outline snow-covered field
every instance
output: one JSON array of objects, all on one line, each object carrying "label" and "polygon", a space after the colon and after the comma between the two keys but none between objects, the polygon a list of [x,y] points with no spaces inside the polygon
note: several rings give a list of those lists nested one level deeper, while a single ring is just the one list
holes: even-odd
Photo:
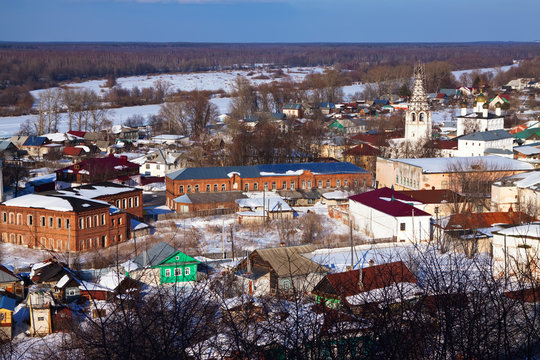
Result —
[{"label": "snow-covered field", "polygon": [[505,66],[488,68],[474,69],[465,70],[453,71],[452,73],[458,82],[462,74],[466,73],[469,74],[476,71],[477,72],[483,73],[492,72],[496,75],[499,71],[500,72],[508,71],[510,68],[518,66],[517,62],[516,64],[509,65]]},{"label": "snow-covered field", "polygon": [[[259,84],[289,79],[295,82],[301,82],[309,73],[320,73],[324,71],[324,67],[297,67],[282,70],[286,76],[280,78],[272,79],[273,73],[263,70],[239,70],[191,73],[163,74],[157,75],[122,77],[117,79],[117,82],[122,88],[129,89],[136,87],[140,89],[149,87],[153,87],[155,82],[159,80],[168,81],[171,85],[171,90],[189,91],[196,90],[206,90],[215,91],[220,90],[230,91],[235,80],[239,75],[247,78],[254,84]],[[74,88],[92,90],[98,94],[107,90],[105,87],[106,80],[90,80],[79,83],[69,83],[64,86]],[[44,88],[30,92],[37,99],[44,90]],[[266,76],[270,79],[257,79],[258,76]],[[252,72],[254,75],[247,75]]]}]

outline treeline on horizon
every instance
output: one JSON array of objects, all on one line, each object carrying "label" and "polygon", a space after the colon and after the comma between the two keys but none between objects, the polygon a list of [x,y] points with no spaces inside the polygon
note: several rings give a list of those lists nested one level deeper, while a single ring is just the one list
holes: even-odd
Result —
[{"label": "treeline on horizon", "polygon": [[30,90],[53,86],[62,81],[76,81],[80,79],[142,75],[154,73],[188,72],[217,70],[238,66],[268,63],[284,66],[303,66],[338,65],[343,69],[366,71],[372,66],[385,65],[411,64],[419,60],[424,62],[441,61],[448,62],[454,70],[497,66],[511,64],[514,59],[529,59],[540,54],[540,43],[516,43],[410,44],[202,44],[132,43],[0,43],[0,90],[12,86],[24,86]]}]

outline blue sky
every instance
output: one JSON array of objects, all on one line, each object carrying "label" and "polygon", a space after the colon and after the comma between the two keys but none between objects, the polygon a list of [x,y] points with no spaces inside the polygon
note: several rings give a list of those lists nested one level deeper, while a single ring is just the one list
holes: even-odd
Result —
[{"label": "blue sky", "polygon": [[466,0],[232,0],[1,0],[0,5],[0,41],[131,41],[154,42],[439,42],[490,41],[531,41],[540,40],[540,0],[492,0],[488,1]]}]

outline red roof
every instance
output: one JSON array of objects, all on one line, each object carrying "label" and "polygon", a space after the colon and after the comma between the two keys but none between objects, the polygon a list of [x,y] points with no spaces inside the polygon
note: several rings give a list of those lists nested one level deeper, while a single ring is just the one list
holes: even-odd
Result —
[{"label": "red roof", "polygon": [[376,146],[383,145],[388,139],[399,138],[403,137],[403,133],[395,131],[393,132],[384,133],[370,134],[365,134],[361,133],[357,134],[352,137],[353,140],[358,140],[362,142],[372,144],[370,145]]},{"label": "red roof", "polygon": [[78,147],[65,147],[63,151],[63,154],[69,156],[80,156],[80,155],[83,150],[82,148]]},{"label": "red roof", "polygon": [[86,133],[85,131],[75,131],[71,130],[73,131],[68,131],[68,134],[82,138],[83,138]]},{"label": "red roof", "polygon": [[538,287],[533,287],[535,288],[522,289],[514,291],[509,291],[504,293],[506,296],[512,299],[521,301],[529,303],[536,303],[540,302],[540,288]]},{"label": "red roof", "polygon": [[443,93],[438,93],[436,97],[436,98],[441,99],[443,99],[447,96]]},{"label": "red roof", "polygon": [[417,201],[421,202],[425,204],[439,204],[445,202],[449,203],[460,202],[464,202],[465,198],[461,195],[451,190],[447,189],[434,189],[432,190],[413,190],[399,191],[403,194],[412,198]]},{"label": "red roof", "polygon": [[510,129],[508,132],[513,135],[523,131],[527,129],[527,125],[525,124],[520,124],[522,125],[518,125]]},{"label": "red roof", "polygon": [[343,154],[344,155],[350,155],[354,156],[357,155],[372,156],[376,156],[380,155],[380,151],[376,148],[366,143],[366,144],[362,143],[350,149],[346,150]]},{"label": "red roof", "polygon": [[356,295],[361,293],[390,286],[393,284],[405,282],[417,284],[417,280],[415,277],[402,261],[397,261],[363,268],[362,281],[362,288],[359,287],[359,270],[355,270],[339,273],[327,274],[326,278],[335,291],[335,295],[339,295],[345,297]]},{"label": "red roof", "polygon": [[150,176],[146,176],[141,178],[141,185],[145,185],[153,183],[164,183],[165,181],[165,177]]},{"label": "red roof", "polygon": [[379,211],[395,217],[413,216],[413,211],[415,216],[431,216],[430,214],[409,204],[415,202],[414,199],[401,193],[386,187],[385,187],[360,194],[350,196],[349,199],[363,204]]},{"label": "red roof", "polygon": [[139,165],[128,161],[126,156],[117,157],[111,154],[109,156],[101,158],[96,158],[86,159],[76,164],[55,171],[58,173],[67,172],[76,174],[83,170],[90,172],[90,176],[94,177],[97,175],[114,174],[124,170],[133,169],[139,169]]},{"label": "red roof", "polygon": [[432,146],[435,148],[442,150],[454,150],[458,148],[458,141],[456,140],[435,140],[433,141],[432,142]]},{"label": "red roof", "polygon": [[535,218],[528,215],[523,212],[517,211],[518,212],[511,211],[507,212],[498,212],[472,213],[468,212],[463,214],[452,214],[445,228],[451,230],[451,229],[458,230],[488,228],[498,224],[518,225],[535,221]]}]

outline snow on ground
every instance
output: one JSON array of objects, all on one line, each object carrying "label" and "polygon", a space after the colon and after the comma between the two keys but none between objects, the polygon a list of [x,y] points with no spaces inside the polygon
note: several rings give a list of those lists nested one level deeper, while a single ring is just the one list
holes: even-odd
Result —
[{"label": "snow on ground", "polygon": [[31,249],[16,245],[8,243],[0,243],[0,264],[13,268],[16,262],[17,268],[21,269],[28,268],[33,264],[38,263],[49,258],[55,255],[49,251],[43,250]]},{"label": "snow on ground", "polygon": [[232,98],[228,97],[224,97],[222,98],[212,98],[210,101],[215,105],[216,105],[219,114],[224,114],[229,112],[230,111],[230,107],[232,100]]},{"label": "snow on ground", "polygon": [[459,115],[461,109],[452,107],[448,107],[441,110],[438,110],[432,111],[432,123],[434,124],[446,122],[446,121],[450,121],[455,118],[455,116]]},{"label": "snow on ground", "polygon": [[510,68],[518,66],[517,62],[516,64],[509,65],[505,66],[488,68],[474,69],[465,70],[453,71],[452,73],[456,79],[457,80],[459,81],[460,76],[465,73],[469,74],[474,71],[482,73],[491,72],[495,73],[496,74],[501,71],[508,71]]},{"label": "snow on ground", "polygon": [[356,100],[355,98],[354,100],[354,95],[358,93],[362,93],[365,90],[366,86],[365,84],[355,84],[353,85],[344,86],[342,87],[343,95],[345,100],[348,101]]},{"label": "snow on ground", "polygon": [[[176,229],[170,229],[165,225],[171,221],[156,222],[156,234],[166,239],[174,238],[181,243],[188,243],[194,232],[198,238],[199,249],[201,253],[222,253],[222,232],[226,252],[231,253],[231,226],[234,225],[234,233],[235,249],[252,250],[257,248],[276,247],[286,239],[280,234],[289,233],[289,243],[296,244],[300,242],[302,234],[301,225],[303,221],[302,217],[310,211],[320,216],[323,232],[322,237],[331,238],[348,234],[349,228],[341,222],[329,217],[326,205],[315,204],[315,206],[293,208],[299,217],[291,222],[282,222],[275,220],[266,226],[260,225],[238,225],[236,214],[221,216],[200,217],[175,220]],[[355,237],[362,237],[357,233]]]},{"label": "snow on ground", "polygon": [[[161,80],[171,83],[173,91],[179,90],[182,91],[205,90],[216,91],[221,89],[230,92],[237,76],[242,76],[248,78],[254,84],[267,83],[273,81],[278,81],[287,79],[287,77],[272,79],[272,73],[264,70],[233,70],[229,71],[220,71],[193,73],[164,74],[145,76],[134,76],[117,78],[117,82],[122,88],[129,89],[136,87],[140,89],[144,88],[153,87],[156,81]],[[324,67],[311,67],[299,68],[284,69],[284,73],[293,81],[300,82],[310,73],[320,73],[324,71]],[[107,90],[105,87],[106,80],[89,80],[89,81],[78,83],[69,83],[64,86],[75,88],[92,90],[98,94]],[[37,100],[44,89],[30,91]],[[268,76],[270,79],[256,79],[256,77],[261,75]],[[255,74],[247,76],[251,72]]]}]

